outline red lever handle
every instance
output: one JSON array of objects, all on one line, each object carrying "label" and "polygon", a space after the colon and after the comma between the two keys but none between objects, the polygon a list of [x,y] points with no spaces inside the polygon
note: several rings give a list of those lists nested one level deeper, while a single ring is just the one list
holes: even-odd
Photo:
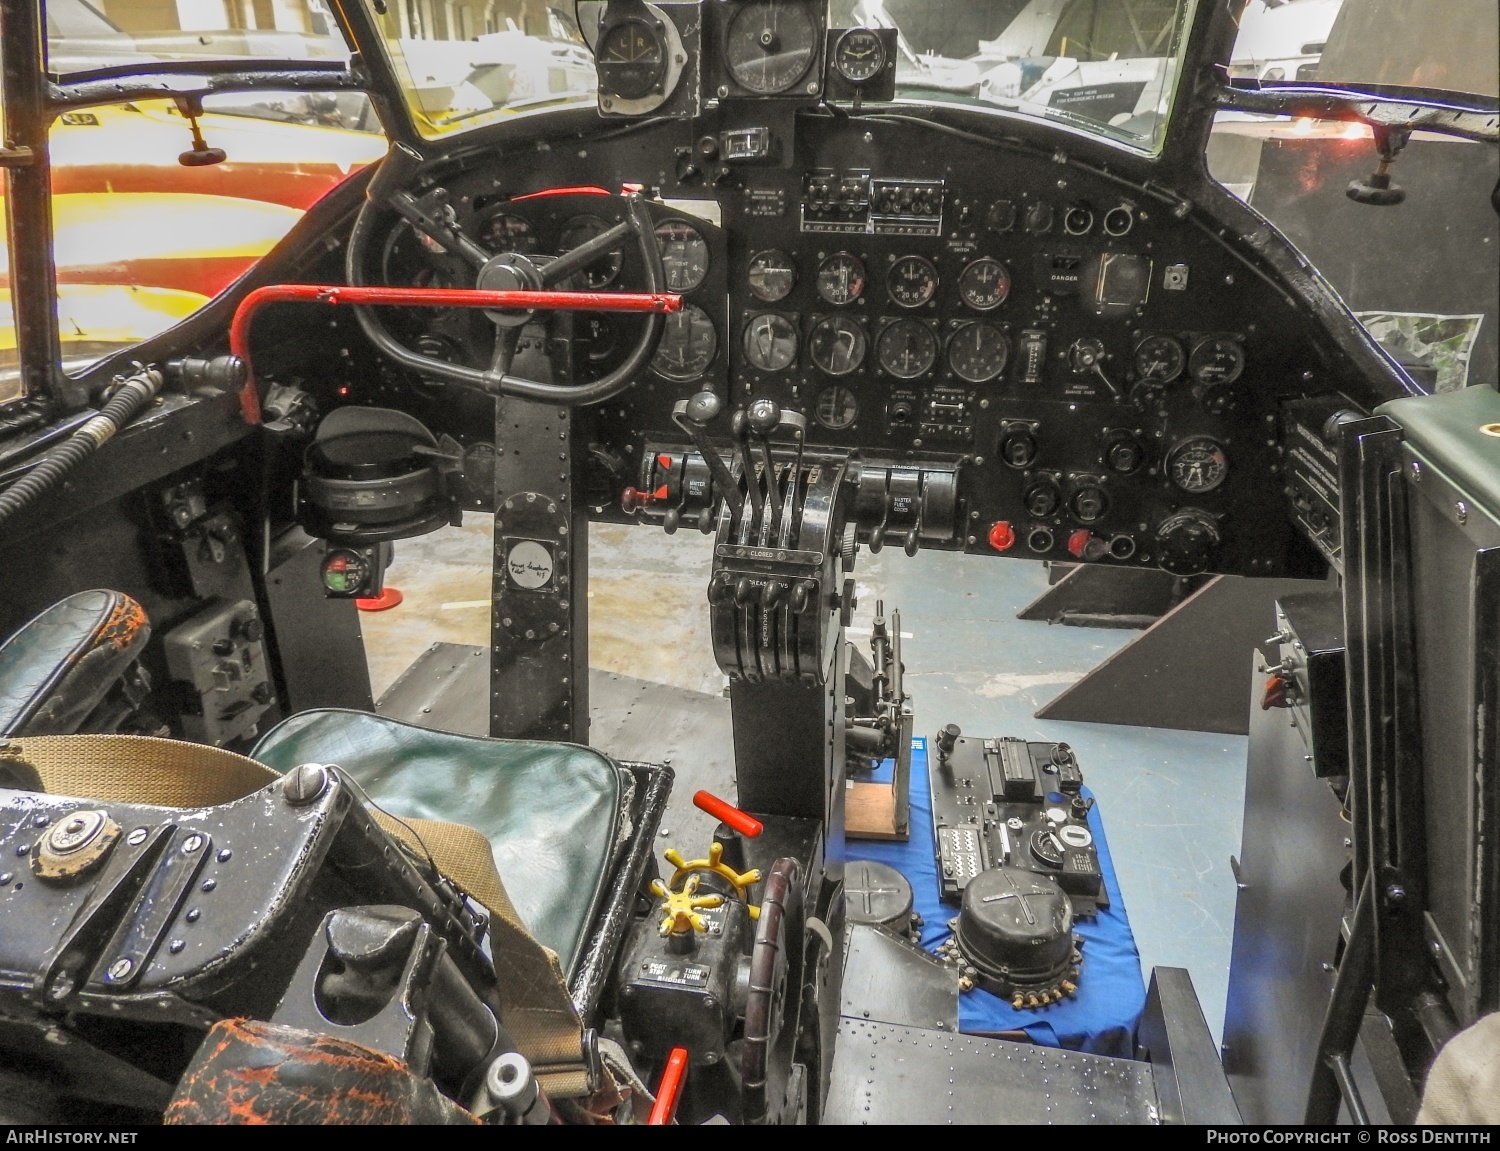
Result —
[{"label": "red lever handle", "polygon": [[331,305],[390,305],[420,307],[470,307],[503,310],[565,310],[670,314],[682,310],[682,296],[670,293],[648,293],[460,289],[369,287],[304,284],[267,285],[251,292],[238,303],[230,328],[230,351],[246,365],[247,379],[241,393],[242,417],[249,423],[260,423],[260,403],[250,369],[249,324],[256,309],[273,302],[303,301]]},{"label": "red lever handle", "polygon": [[655,1101],[646,1125],[670,1125],[673,1121],[687,1071],[688,1053],[684,1047],[674,1047],[671,1051],[657,1089]]},{"label": "red lever handle", "polygon": [[706,791],[700,790],[693,796],[693,803],[701,810],[714,817],[748,838],[757,838],[764,829],[763,823],[747,813],[731,805]]}]

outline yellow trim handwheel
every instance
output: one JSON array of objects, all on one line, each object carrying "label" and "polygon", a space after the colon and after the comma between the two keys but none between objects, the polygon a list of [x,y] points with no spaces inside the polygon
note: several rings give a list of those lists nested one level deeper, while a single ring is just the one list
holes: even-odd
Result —
[{"label": "yellow trim handwheel", "polygon": [[707,859],[685,860],[677,849],[669,848],[664,853],[664,859],[676,869],[666,886],[670,889],[675,889],[688,877],[694,873],[707,872],[717,875],[731,884],[739,897],[745,904],[752,920],[759,919],[759,908],[748,902],[748,888],[761,880],[761,871],[753,868],[744,873],[738,873],[722,861],[723,845],[715,840],[711,845]]}]

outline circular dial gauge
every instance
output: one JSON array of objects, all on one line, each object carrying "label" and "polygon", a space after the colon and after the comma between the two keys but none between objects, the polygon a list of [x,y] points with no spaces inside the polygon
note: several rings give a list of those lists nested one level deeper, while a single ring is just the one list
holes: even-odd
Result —
[{"label": "circular dial gauge", "polygon": [[1004,332],[992,322],[974,321],[964,325],[955,332],[948,345],[947,356],[949,366],[956,376],[969,383],[982,383],[997,378],[1004,370],[1009,356],[1009,342]]},{"label": "circular dial gauge", "polygon": [[771,372],[784,370],[795,361],[798,347],[798,336],[795,328],[785,317],[766,313],[752,317],[745,329],[743,339],[744,354],[751,365],[761,371]]},{"label": "circular dial gauge", "polygon": [[[583,215],[572,218],[565,224],[560,237],[560,248],[562,253],[568,252],[608,230],[609,225],[596,216]],[[622,265],[622,255],[618,250],[601,256],[581,271],[587,290],[596,290],[610,284],[618,275]]]},{"label": "circular dial gauge", "polygon": [[1004,303],[1011,289],[1011,278],[1005,266],[994,258],[984,257],[969,264],[960,275],[958,283],[960,296],[965,304],[976,311],[990,311]]},{"label": "circular dial gauge", "polygon": [[1168,473],[1173,483],[1182,490],[1195,495],[1209,492],[1219,487],[1227,477],[1229,464],[1223,446],[1213,437],[1201,435],[1186,438],[1172,447],[1166,458]]},{"label": "circular dial gauge", "polygon": [[819,321],[810,334],[809,353],[815,365],[826,374],[836,376],[847,375],[861,366],[866,354],[866,340],[863,329],[852,319],[842,316],[829,316]]},{"label": "circular dial gauge", "polygon": [[935,363],[938,349],[937,339],[930,328],[916,320],[899,320],[883,330],[877,340],[877,354],[880,365],[890,374],[902,379],[911,379],[927,373]]},{"label": "circular dial gauge", "polygon": [[653,23],[637,17],[630,17],[615,23],[603,32],[595,47],[596,65],[602,87],[628,100],[642,99],[658,89],[666,73],[667,47],[661,30]]},{"label": "circular dial gauge", "polygon": [[832,385],[821,392],[817,397],[813,412],[815,418],[820,425],[831,430],[843,430],[852,426],[858,415],[857,399],[851,389],[843,385]]},{"label": "circular dial gauge", "polygon": [[726,63],[734,80],[745,89],[760,95],[780,94],[793,87],[808,70],[816,51],[818,32],[805,4],[788,0],[749,0],[739,4],[729,23],[725,44]]},{"label": "circular dial gauge", "polygon": [[865,284],[865,269],[863,264],[856,256],[841,251],[826,258],[819,267],[816,280],[816,289],[819,296],[830,304],[840,305],[849,304],[862,294]]},{"label": "circular dial gauge", "polygon": [[481,223],[478,230],[478,241],[494,254],[507,253],[532,254],[536,248],[536,239],[532,225],[527,221],[517,216],[502,213],[490,217]]},{"label": "circular dial gauge", "polygon": [[697,228],[683,220],[668,220],[658,225],[655,229],[656,244],[662,259],[668,290],[674,292],[690,291],[700,286],[706,277],[709,267],[709,250],[707,242]]},{"label": "circular dial gauge", "polygon": [[756,254],[750,261],[747,276],[750,291],[756,298],[769,303],[779,302],[790,293],[796,282],[796,267],[791,256],[781,250],[768,250]]},{"label": "circular dial gauge", "polygon": [[1186,365],[1186,356],[1180,343],[1170,336],[1155,335],[1144,338],[1136,348],[1134,359],[1135,372],[1143,380],[1152,380],[1169,384],[1180,376]]},{"label": "circular dial gauge", "polygon": [[863,84],[878,75],[886,65],[886,54],[880,39],[873,31],[863,28],[852,28],[845,32],[839,39],[834,51],[834,67],[845,80],[854,85]]},{"label": "circular dial gauge", "polygon": [[717,348],[717,335],[712,321],[704,311],[689,303],[682,311],[666,316],[663,334],[651,366],[658,374],[675,381],[691,380],[703,374],[713,361]]},{"label": "circular dial gauge", "polygon": [[1188,365],[1191,376],[1196,382],[1206,385],[1228,385],[1238,379],[1244,367],[1244,352],[1237,341],[1224,337],[1210,336],[1202,339],[1193,348]]},{"label": "circular dial gauge", "polygon": [[921,306],[932,299],[938,287],[938,274],[933,264],[923,257],[910,255],[898,259],[892,266],[887,277],[887,287],[892,300],[900,306],[910,308]]}]

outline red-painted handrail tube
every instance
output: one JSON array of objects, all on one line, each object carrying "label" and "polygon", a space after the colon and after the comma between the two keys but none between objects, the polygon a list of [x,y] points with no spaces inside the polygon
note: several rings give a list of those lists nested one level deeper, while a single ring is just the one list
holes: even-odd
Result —
[{"label": "red-painted handrail tube", "polygon": [[762,832],[765,826],[754,817],[706,791],[700,790],[693,796],[693,803],[701,810],[726,824],[748,838],[757,838]]},{"label": "red-painted handrail tube", "polygon": [[646,1125],[669,1125],[673,1120],[680,1096],[688,1065],[688,1051],[681,1047],[674,1047],[670,1053],[656,1092],[656,1097]]},{"label": "red-painted handrail tube", "polygon": [[230,351],[245,364],[247,376],[241,395],[241,414],[248,424],[261,423],[259,397],[250,368],[249,332],[252,315],[263,305],[279,302],[307,302],[334,305],[383,305],[417,307],[468,307],[518,311],[535,310],[554,311],[558,310],[669,314],[683,309],[682,296],[672,293],[596,292],[370,287],[336,285],[287,284],[262,286],[245,296],[237,306],[230,329]]}]

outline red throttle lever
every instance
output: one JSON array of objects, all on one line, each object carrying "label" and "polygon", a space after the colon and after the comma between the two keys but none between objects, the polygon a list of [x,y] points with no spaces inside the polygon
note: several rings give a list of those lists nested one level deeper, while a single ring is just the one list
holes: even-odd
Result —
[{"label": "red throttle lever", "polygon": [[657,1089],[655,1100],[646,1125],[669,1125],[673,1123],[688,1067],[688,1051],[681,1047],[674,1047],[671,1051]]},{"label": "red throttle lever", "polygon": [[699,790],[693,797],[693,804],[749,839],[758,837],[764,829],[763,823],[747,813],[733,806],[704,790]]}]

